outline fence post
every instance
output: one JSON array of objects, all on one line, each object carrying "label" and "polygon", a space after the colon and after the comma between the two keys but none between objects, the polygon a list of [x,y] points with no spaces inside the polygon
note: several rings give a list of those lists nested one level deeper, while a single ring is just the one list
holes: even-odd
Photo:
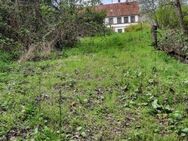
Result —
[{"label": "fence post", "polygon": [[158,26],[155,24],[153,25],[152,26],[151,32],[152,36],[152,46],[155,46],[153,47],[158,48],[158,41],[157,34]]}]

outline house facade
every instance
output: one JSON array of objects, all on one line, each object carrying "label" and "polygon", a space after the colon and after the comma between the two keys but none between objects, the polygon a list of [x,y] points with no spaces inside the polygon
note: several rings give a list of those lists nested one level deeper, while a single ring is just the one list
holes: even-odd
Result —
[{"label": "house facade", "polygon": [[129,1],[127,0],[123,0],[123,2],[119,0],[116,1],[111,4],[109,4],[101,5],[97,6],[97,10],[101,11],[105,11],[107,15],[104,22],[107,27],[111,28],[116,32],[120,32],[118,33],[125,32],[125,28],[131,25],[134,25],[138,23],[139,21],[139,3],[134,0]]}]

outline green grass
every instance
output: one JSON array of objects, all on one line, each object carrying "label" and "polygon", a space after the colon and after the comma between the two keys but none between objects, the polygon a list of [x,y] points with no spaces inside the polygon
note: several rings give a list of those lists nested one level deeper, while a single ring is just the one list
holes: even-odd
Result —
[{"label": "green grass", "polygon": [[[43,140],[51,141],[62,140],[95,140],[112,141],[110,140],[124,141],[128,140],[133,141],[169,141],[186,140],[188,133],[188,109],[187,105],[188,95],[188,66],[168,56],[164,53],[153,49],[150,45],[150,41],[149,32],[144,31],[132,32],[121,34],[114,34],[110,36],[102,37],[86,38],[81,41],[75,48],[63,50],[62,56],[55,59],[37,62],[28,62],[21,64],[15,63],[7,65],[0,72],[0,140],[10,139],[21,140],[29,140],[33,139],[38,141]],[[61,103],[61,118],[60,113],[59,103]],[[60,100],[59,90],[62,95]]]}]

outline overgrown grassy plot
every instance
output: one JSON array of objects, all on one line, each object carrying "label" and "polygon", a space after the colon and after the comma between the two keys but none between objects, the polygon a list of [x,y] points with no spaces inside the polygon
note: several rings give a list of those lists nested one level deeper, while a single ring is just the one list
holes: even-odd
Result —
[{"label": "overgrown grassy plot", "polygon": [[[156,51],[150,47],[149,35],[146,31],[120,34],[103,37],[88,38],[84,39],[78,44],[76,48],[65,50],[62,58],[52,60],[37,62],[30,62],[23,64],[14,64],[7,66],[7,71],[3,70],[0,75],[0,122],[0,135],[2,140],[9,139],[15,139],[20,140],[24,139],[47,140],[139,140],[158,140],[173,141],[186,139],[188,135],[188,116],[187,112],[188,88],[188,66],[177,61],[161,52]],[[61,103],[61,120],[62,128],[59,127],[60,121],[60,116],[59,103]],[[61,100],[58,92],[61,91]]]}]

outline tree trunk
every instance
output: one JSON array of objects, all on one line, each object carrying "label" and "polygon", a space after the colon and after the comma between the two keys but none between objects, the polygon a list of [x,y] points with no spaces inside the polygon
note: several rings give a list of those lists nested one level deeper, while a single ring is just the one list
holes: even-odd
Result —
[{"label": "tree trunk", "polygon": [[183,15],[181,5],[180,0],[175,0],[176,13],[177,13],[178,18],[180,27],[182,32],[185,33],[185,28],[183,20]]}]

